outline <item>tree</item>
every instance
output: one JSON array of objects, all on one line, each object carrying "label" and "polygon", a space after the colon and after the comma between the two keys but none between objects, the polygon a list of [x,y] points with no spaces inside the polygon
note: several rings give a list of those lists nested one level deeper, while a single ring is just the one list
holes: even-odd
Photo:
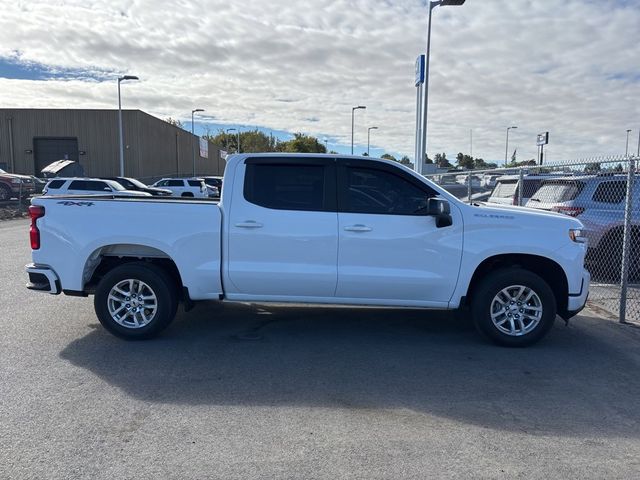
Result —
[{"label": "tree", "polygon": [[415,165],[411,162],[409,157],[405,155],[399,160],[399,164],[400,163],[409,167],[409,168],[413,168],[414,166]]},{"label": "tree", "polygon": [[457,165],[461,168],[468,169],[473,169],[475,165],[474,158],[469,155],[464,154],[460,152],[460,153],[457,154],[456,161]]},{"label": "tree", "polygon": [[172,118],[173,117],[167,117],[164,121],[179,128],[184,129],[184,125],[183,124],[180,120]]},{"label": "tree", "polygon": [[434,158],[434,163],[436,164],[438,168],[451,168],[452,166],[451,164],[446,157],[446,153],[437,153]]},{"label": "tree", "polygon": [[326,153],[326,147],[315,137],[300,133],[295,133],[293,139],[283,142],[278,143],[276,147],[277,151],[283,152],[306,153]]},{"label": "tree", "polygon": [[[255,129],[256,130],[241,132],[240,136],[241,151],[250,153],[271,152],[275,151],[276,139],[272,136]],[[216,135],[206,134],[202,136],[223,149],[236,151],[237,145],[237,133],[228,133],[221,129]]]},{"label": "tree", "polygon": [[537,161],[534,159],[529,159],[531,160],[527,160],[518,162],[513,162],[513,161],[506,165],[506,167],[512,168],[516,167],[531,166],[537,166]]},{"label": "tree", "polygon": [[425,154],[425,164],[432,164],[434,163],[433,160],[428,157],[429,156]]},{"label": "tree", "polygon": [[398,161],[393,155],[386,153],[380,156],[382,157],[379,158],[386,159],[396,161]]}]

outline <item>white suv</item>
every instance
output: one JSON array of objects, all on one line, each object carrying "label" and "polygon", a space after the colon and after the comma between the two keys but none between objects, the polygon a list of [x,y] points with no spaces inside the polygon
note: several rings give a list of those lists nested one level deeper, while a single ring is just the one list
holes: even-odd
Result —
[{"label": "white suv", "polygon": [[53,178],[45,186],[43,190],[43,195],[114,195],[144,197],[151,197],[149,193],[127,190],[116,181],[90,178]]},{"label": "white suv", "polygon": [[208,198],[210,195],[209,190],[203,179],[197,178],[163,178],[152,185],[153,187],[157,187],[167,189],[173,192],[172,196],[185,197]]}]

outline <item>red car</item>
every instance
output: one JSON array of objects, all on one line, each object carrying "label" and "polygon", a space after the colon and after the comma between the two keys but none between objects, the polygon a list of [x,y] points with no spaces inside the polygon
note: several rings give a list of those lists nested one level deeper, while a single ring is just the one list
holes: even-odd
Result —
[{"label": "red car", "polygon": [[34,194],[36,189],[34,181],[30,176],[13,174],[8,173],[1,169],[0,170],[0,201],[4,201],[20,197],[25,198]]}]

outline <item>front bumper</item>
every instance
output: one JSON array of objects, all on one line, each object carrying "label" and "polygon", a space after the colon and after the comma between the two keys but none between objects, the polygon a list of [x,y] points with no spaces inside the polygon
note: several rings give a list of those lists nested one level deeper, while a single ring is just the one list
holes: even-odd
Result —
[{"label": "front bumper", "polygon": [[57,295],[61,293],[61,286],[60,281],[56,273],[49,267],[44,265],[28,264],[25,268],[29,277],[29,283],[27,283],[26,287],[31,290]]},{"label": "front bumper", "polygon": [[566,319],[570,318],[578,314],[585,307],[589,292],[590,280],[590,275],[587,270],[583,269],[583,277],[580,292],[575,294],[569,294],[566,314],[561,316]]}]

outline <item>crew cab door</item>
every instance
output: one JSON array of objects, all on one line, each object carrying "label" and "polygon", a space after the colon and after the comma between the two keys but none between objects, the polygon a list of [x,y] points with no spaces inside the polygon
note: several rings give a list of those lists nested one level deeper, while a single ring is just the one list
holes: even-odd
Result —
[{"label": "crew cab door", "polygon": [[338,220],[339,240],[337,297],[362,300],[366,303],[379,304],[393,304],[446,307],[456,286],[462,252],[462,216],[455,206],[451,205],[453,225],[438,228],[434,217],[424,215],[427,198],[436,196],[437,192],[402,169],[382,162],[349,160],[338,163]]},{"label": "crew cab door", "polygon": [[320,158],[290,158],[262,157],[247,159],[237,167],[232,187],[231,205],[225,205],[229,212],[228,227],[227,268],[229,282],[225,286],[227,297],[232,299],[263,297],[267,299],[313,297],[334,297],[337,279],[337,251],[338,245],[336,199],[336,187],[335,160]]}]

